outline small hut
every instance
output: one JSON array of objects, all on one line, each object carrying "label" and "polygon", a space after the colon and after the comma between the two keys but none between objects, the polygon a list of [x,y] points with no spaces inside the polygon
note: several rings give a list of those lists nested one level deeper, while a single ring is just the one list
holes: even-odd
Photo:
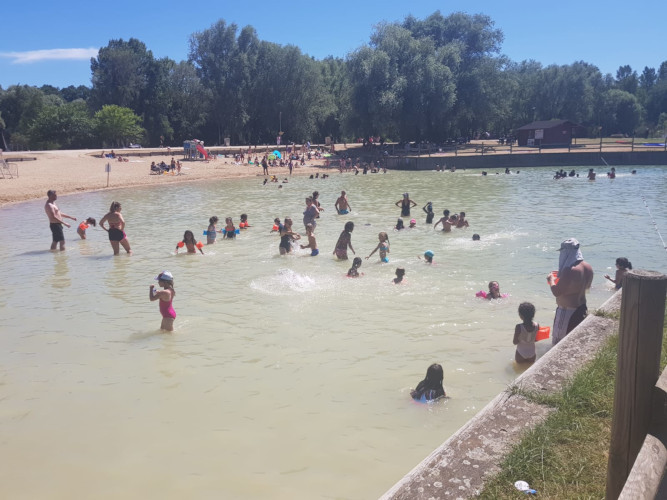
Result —
[{"label": "small hut", "polygon": [[575,123],[568,120],[555,119],[544,121],[536,121],[523,126],[516,130],[518,146],[549,147],[557,147],[568,146],[572,143],[572,139],[576,137],[582,137],[585,133],[585,128]]}]

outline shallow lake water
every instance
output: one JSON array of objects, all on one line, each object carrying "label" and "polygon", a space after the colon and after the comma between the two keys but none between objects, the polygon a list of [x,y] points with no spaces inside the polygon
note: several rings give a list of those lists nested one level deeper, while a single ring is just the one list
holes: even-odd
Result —
[{"label": "shallow lake water", "polygon": [[[281,188],[260,178],[115,190],[59,197],[60,210],[79,219],[104,216],[112,200],[121,201],[134,256],[113,256],[104,230],[89,228],[87,241],[79,240],[74,229],[66,230],[67,252],[51,252],[43,199],[0,209],[0,273],[5,288],[0,298],[0,438],[3,466],[0,470],[0,498],[273,498],[377,498],[460,427],[517,376],[512,338],[519,302],[533,301],[541,325],[552,324],[555,304],[544,277],[557,266],[559,243],[575,236],[596,273],[588,306],[595,309],[614,293],[604,274],[613,274],[616,257],[627,256],[635,268],[665,271],[666,253],[655,226],[667,234],[667,170],[663,167],[618,168],[617,178],[588,181],[583,177],[553,180],[553,169],[522,169],[520,174],[480,176],[480,170],[353,175],[333,173],[327,180],[295,177]],[[324,210],[316,229],[320,255],[313,258],[306,249],[279,257],[279,236],[270,232],[274,217],[292,216],[295,230],[303,232],[304,197],[318,189]],[[238,218],[247,212],[252,227],[234,239],[203,247],[205,255],[174,255],[174,248],[188,228],[200,239],[210,216]],[[351,262],[337,262],[331,254],[345,221],[355,221],[352,244],[363,258],[377,245],[380,230],[390,234],[389,264],[380,264],[377,254],[362,263],[360,280],[344,277]],[[148,301],[148,287],[162,269],[175,275],[175,332],[161,334],[158,305]],[[431,405],[414,404],[408,395],[433,361],[443,364],[448,399]],[[444,209],[466,212],[471,226],[448,234],[426,227],[421,206],[432,200],[437,219]],[[419,205],[411,212],[418,222],[416,229],[392,232],[400,211],[394,204],[406,190]],[[474,295],[496,279],[508,298],[487,302]],[[351,215],[337,215],[332,205],[343,188],[353,209]],[[406,283],[396,286],[391,283],[396,267],[406,268]],[[433,266],[417,257],[429,249],[435,253]],[[538,356],[549,350],[549,342],[540,342]]]}]

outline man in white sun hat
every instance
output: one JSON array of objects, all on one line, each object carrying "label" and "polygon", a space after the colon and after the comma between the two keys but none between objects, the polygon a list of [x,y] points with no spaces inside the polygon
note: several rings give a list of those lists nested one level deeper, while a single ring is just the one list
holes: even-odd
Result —
[{"label": "man in white sun hat", "polygon": [[552,335],[552,342],[554,346],[583,321],[587,313],[586,296],[586,290],[590,288],[593,278],[593,270],[590,264],[586,263],[579,248],[581,244],[574,238],[569,238],[561,243],[557,280],[551,273],[546,277],[553,294],[556,298],[557,306]]}]

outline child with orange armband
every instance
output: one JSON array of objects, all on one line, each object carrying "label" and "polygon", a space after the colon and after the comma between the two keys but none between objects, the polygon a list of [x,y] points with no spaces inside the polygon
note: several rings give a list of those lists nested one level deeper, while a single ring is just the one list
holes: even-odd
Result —
[{"label": "child with orange armband", "polygon": [[246,229],[250,227],[247,214],[241,214],[240,219],[239,228],[242,229]]},{"label": "child with orange armband", "polygon": [[516,346],[515,361],[520,364],[525,363],[532,363],[536,360],[535,342],[549,337],[550,327],[542,327],[533,321],[535,313],[535,306],[531,303],[525,302],[520,304],[518,311],[519,315],[523,322],[516,325],[513,342]]},{"label": "child with orange armband", "polygon": [[178,255],[178,250],[184,247],[187,249],[187,253],[192,254],[196,253],[198,249],[203,256],[203,244],[195,240],[193,232],[187,229],[184,234],[183,240],[178,243],[176,247],[176,252]]},{"label": "child with orange armband", "polygon": [[78,226],[77,231],[77,232],[81,238],[82,239],[86,239],[86,229],[91,225],[95,227],[96,226],[96,222],[95,218],[89,217]]}]

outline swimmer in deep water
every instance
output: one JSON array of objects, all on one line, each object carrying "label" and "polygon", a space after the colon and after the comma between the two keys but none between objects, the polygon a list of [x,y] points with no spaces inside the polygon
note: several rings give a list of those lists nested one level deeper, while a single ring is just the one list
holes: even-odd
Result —
[{"label": "swimmer in deep water", "polygon": [[159,307],[162,316],[161,329],[167,331],[173,331],[173,324],[176,317],[176,313],[173,307],[172,303],[175,296],[175,292],[173,284],[173,275],[168,271],[164,271],[155,278],[158,282],[158,285],[164,289],[155,292],[155,285],[150,285],[149,292],[149,297],[150,301],[160,300]]},{"label": "swimmer in deep water", "polygon": [[353,260],[353,264],[351,268],[348,271],[347,276],[350,277],[359,277],[360,273],[358,272],[358,268],[360,267],[362,263],[362,259],[359,257],[355,257]]},{"label": "swimmer in deep water", "polygon": [[94,228],[96,226],[96,222],[95,218],[89,217],[78,226],[77,231],[81,239],[86,239],[86,230],[91,224]]},{"label": "swimmer in deep water", "polygon": [[378,234],[379,242],[375,249],[365,258],[369,259],[375,252],[379,250],[379,254],[381,262],[388,263],[387,253],[391,252],[390,251],[389,246],[389,240],[388,236],[386,232],[381,232]]},{"label": "swimmer in deep water", "polygon": [[447,397],[443,385],[443,380],[444,378],[442,366],[440,364],[434,363],[428,367],[425,377],[410,394],[413,399],[417,401],[433,401],[442,397]]},{"label": "swimmer in deep water", "polygon": [[311,256],[317,256],[319,253],[316,240],[314,233],[314,228],[313,224],[309,223],[306,226],[306,235],[308,239],[308,245],[300,245],[300,249],[304,249],[311,248]]}]

